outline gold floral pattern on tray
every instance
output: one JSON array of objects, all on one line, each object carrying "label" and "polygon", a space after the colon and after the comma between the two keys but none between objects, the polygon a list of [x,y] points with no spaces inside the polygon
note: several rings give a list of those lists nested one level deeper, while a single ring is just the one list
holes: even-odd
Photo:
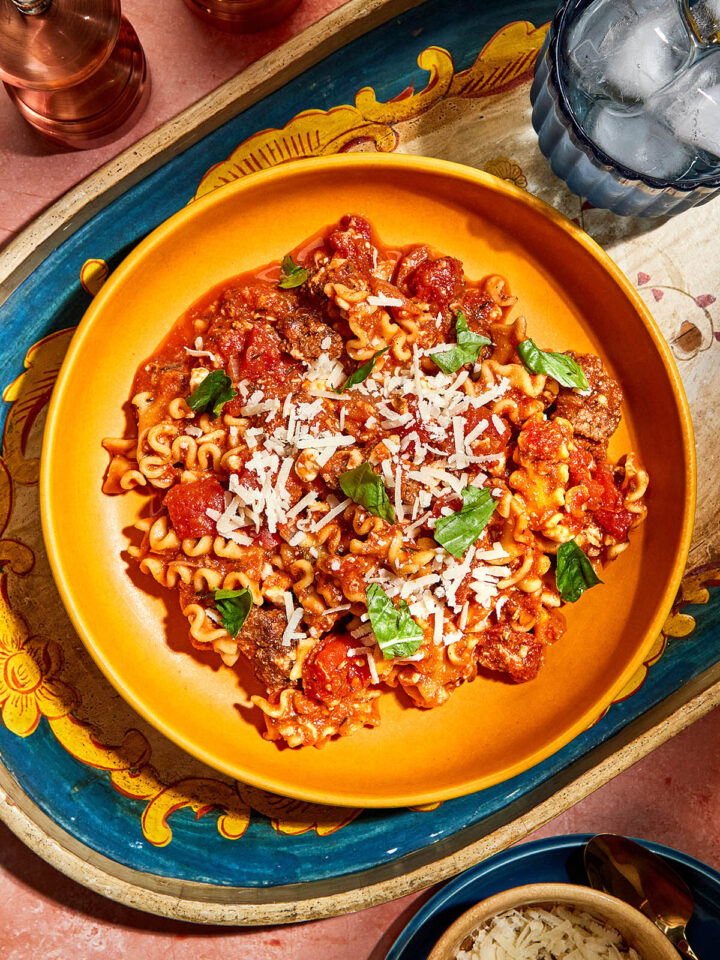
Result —
[{"label": "gold floral pattern on tray", "polygon": [[43,715],[50,720],[60,719],[70,713],[76,705],[77,699],[73,690],[59,678],[63,663],[62,651],[55,641],[29,635],[25,621],[11,610],[6,599],[4,577],[0,581],[0,710],[4,725],[17,736],[26,737],[33,733]]},{"label": "gold floral pattern on tray", "polygon": [[[300,112],[281,129],[269,129],[258,132],[239,145],[228,158],[212,167],[202,179],[194,196],[198,198],[221,186],[260,170],[305,157],[340,153],[352,148],[390,152],[398,147],[398,135],[394,125],[420,117],[450,98],[479,98],[503,92],[528,79],[547,30],[547,25],[537,27],[526,21],[518,21],[504,27],[490,39],[467,70],[456,74],[451,54],[440,47],[430,47],[421,52],[417,61],[420,68],[430,74],[425,88],[418,93],[409,88],[387,103],[379,102],[372,87],[364,87],[355,95],[355,104],[337,106],[327,111],[311,110]],[[517,168],[517,176],[524,179],[522,171]],[[490,170],[503,178],[507,175]]]}]

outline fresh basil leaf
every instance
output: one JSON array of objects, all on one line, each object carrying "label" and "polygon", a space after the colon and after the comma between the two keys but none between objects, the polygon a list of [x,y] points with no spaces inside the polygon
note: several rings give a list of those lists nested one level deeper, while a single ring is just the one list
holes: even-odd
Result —
[{"label": "fresh basil leaf", "polygon": [[394,510],[388,498],[383,481],[374,471],[369,463],[364,462],[354,469],[342,473],[339,477],[340,486],[345,495],[355,502],[365,507],[370,513],[383,519],[390,523],[395,521]]},{"label": "fresh basil leaf", "polygon": [[486,526],[496,507],[496,502],[487,489],[468,486],[462,490],[463,505],[460,511],[438,519],[435,526],[434,539],[456,558],[462,558],[468,547],[476,541]]},{"label": "fresh basil leaf", "polygon": [[251,591],[247,588],[239,590],[219,589],[214,591],[214,600],[216,608],[220,614],[222,624],[231,636],[236,637],[245,622],[253,604]]},{"label": "fresh basil leaf", "polygon": [[556,560],[556,585],[563,601],[573,603],[577,601],[584,591],[602,582],[598,577],[588,558],[585,553],[574,539],[561,545],[557,551]]},{"label": "fresh basil leaf", "polygon": [[424,631],[410,614],[407,602],[402,600],[397,608],[379,584],[373,583],[366,589],[366,598],[371,625],[384,659],[412,656],[421,645],[424,637]]},{"label": "fresh basil leaf", "polygon": [[195,411],[200,413],[212,410],[214,417],[219,416],[225,403],[237,396],[237,391],[233,389],[231,378],[222,370],[213,370],[203,380],[195,390],[187,399],[188,406]]},{"label": "fresh basil leaf", "polygon": [[454,373],[466,364],[476,362],[484,346],[491,344],[491,340],[484,336],[470,332],[466,317],[462,310],[458,309],[456,317],[456,337],[457,345],[451,350],[429,355],[435,364],[445,373]]},{"label": "fresh basil leaf", "polygon": [[283,275],[278,283],[278,287],[285,289],[290,289],[298,287],[305,283],[309,275],[309,271],[297,264],[295,264],[290,255],[286,255],[281,262],[281,271]]},{"label": "fresh basil leaf", "polygon": [[525,367],[532,373],[544,373],[556,380],[561,386],[589,390],[589,384],[582,369],[574,359],[562,353],[548,352],[540,350],[532,339],[527,339],[517,345],[517,351]]},{"label": "fresh basil leaf", "polygon": [[367,361],[359,367],[348,377],[343,385],[333,392],[340,394],[344,393],[348,388],[364,381],[371,373],[375,365],[375,361],[389,350],[389,345],[377,351],[368,361]]}]

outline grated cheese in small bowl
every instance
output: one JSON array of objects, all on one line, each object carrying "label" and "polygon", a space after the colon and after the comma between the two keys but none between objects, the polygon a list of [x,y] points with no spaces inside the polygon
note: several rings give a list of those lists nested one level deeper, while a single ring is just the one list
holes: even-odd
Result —
[{"label": "grated cheese in small bowl", "polygon": [[555,904],[546,908],[538,905],[508,910],[481,924],[465,938],[454,956],[454,960],[644,960],[637,952],[626,944],[621,934],[615,929],[577,908],[561,904]]}]

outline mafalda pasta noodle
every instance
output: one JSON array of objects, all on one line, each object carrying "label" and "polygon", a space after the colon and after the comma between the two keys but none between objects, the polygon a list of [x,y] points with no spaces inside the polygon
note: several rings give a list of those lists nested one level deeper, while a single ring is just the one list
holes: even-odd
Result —
[{"label": "mafalda pasta noodle", "polygon": [[631,452],[613,464],[606,447],[621,418],[622,393],[597,356],[542,351],[529,337],[506,278],[490,273],[478,282],[465,278],[461,262],[421,244],[401,250],[384,249],[365,218],[349,215],[270,266],[225,282],[190,307],[135,376],[131,394],[137,428],[133,435],[103,441],[112,458],[103,485],[108,495],[135,489],[149,498],[131,553],[143,572],[178,595],[195,647],[213,650],[230,667],[244,655],[266,692],[252,701],[265,716],[266,736],[294,747],[321,744],[379,722],[378,696],[384,687],[400,688],[418,708],[437,707],[481,669],[522,683],[536,677],[548,647],[566,632],[561,607],[598,582],[597,571],[627,547],[629,531],[643,520],[648,476]]}]

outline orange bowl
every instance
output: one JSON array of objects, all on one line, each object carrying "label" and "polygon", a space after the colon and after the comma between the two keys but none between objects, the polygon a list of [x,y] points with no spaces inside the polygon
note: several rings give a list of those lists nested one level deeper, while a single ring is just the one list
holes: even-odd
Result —
[{"label": "orange bowl", "polygon": [[[662,335],[621,271],[586,234],[540,201],[505,182],[461,165],[412,156],[352,154],[284,165],[234,183],[185,208],[145,238],[108,279],[79,326],[58,379],[49,414],[42,457],[41,506],[46,545],[60,593],[81,637],[105,675],[140,714],[191,754],[235,778],[285,795],[323,803],[368,806],[418,804],[467,794],[518,774],[555,752],[595,721],[644,661],[670,609],[686,561],[694,509],[695,469],[691,423],[679,376]],[[424,242],[462,260],[471,279],[497,272],[507,277],[533,337],[543,348],[598,352],[622,386],[626,397],[624,419],[611,444],[611,456],[635,449],[651,476],[648,518],[631,536],[631,547],[603,574],[604,583],[567,608],[568,633],[550,650],[538,680],[520,686],[481,677],[455,692],[446,706],[428,712],[409,708],[392,692],[381,697],[382,725],[318,749],[293,751],[262,740],[257,726],[237,711],[237,675],[190,654],[176,596],[155,589],[126,562],[127,532],[140,508],[141,496],[105,497],[99,489],[107,461],[100,440],[123,434],[125,404],[134,372],[191,303],[222,280],[269,262],[348,211],[367,215],[388,246]]]}]

